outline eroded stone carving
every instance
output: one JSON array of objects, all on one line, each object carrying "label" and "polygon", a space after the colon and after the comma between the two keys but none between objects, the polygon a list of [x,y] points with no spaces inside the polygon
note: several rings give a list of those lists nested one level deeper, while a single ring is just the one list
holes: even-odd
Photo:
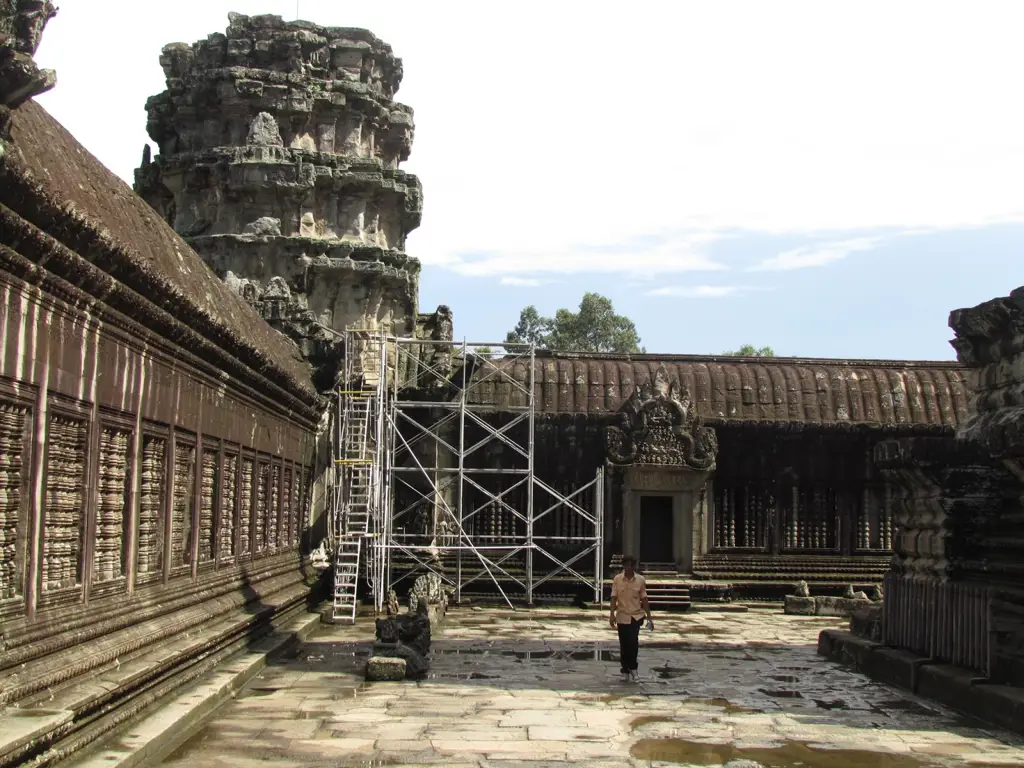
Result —
[{"label": "eroded stone carving", "polygon": [[[56,84],[56,73],[52,70],[39,70],[33,59],[47,22],[56,15],[57,10],[49,0],[0,0],[0,108],[14,109],[26,101],[53,88]],[[6,124],[5,116],[0,109],[0,137],[2,137]]]},{"label": "eroded stone carving", "polygon": [[280,147],[284,144],[277,122],[273,116],[265,112],[260,112],[253,120],[250,126],[246,144],[253,146],[268,146]]},{"label": "eroded stone carving", "polygon": [[413,613],[376,619],[376,639],[371,652],[371,657],[392,658],[404,659],[406,663],[405,676],[410,679],[420,679],[426,676],[429,666],[427,657],[429,653],[431,641],[431,625],[426,616]]},{"label": "eroded stone carving", "polygon": [[714,469],[718,448],[717,436],[712,428],[703,426],[685,386],[669,381],[665,368],[661,366],[656,373],[653,384],[649,382],[635,390],[620,412],[617,425],[605,427],[606,452],[611,462],[622,465],[633,464],[647,464],[689,467],[698,470],[709,471]]},{"label": "eroded stone carving", "polygon": [[406,235],[420,224],[423,191],[417,178],[398,168],[408,157],[414,133],[411,109],[392,100],[402,78],[402,65],[389,46],[365,30],[321,27],[304,22],[285,22],[279,17],[230,14],[228,31],[192,45],[166,45],[161,56],[169,90],[148,100],[150,136],[160,149],[156,156],[145,155],[136,175],[136,190],[272,325],[292,338],[317,370],[317,385],[324,389],[334,385],[343,350],[337,334],[346,328],[381,329],[402,336],[414,335],[419,262],[405,254]]},{"label": "eroded stone carving", "polygon": [[447,609],[448,597],[452,590],[446,586],[440,576],[432,572],[417,578],[409,595],[409,613],[436,613],[439,617],[443,617]]}]

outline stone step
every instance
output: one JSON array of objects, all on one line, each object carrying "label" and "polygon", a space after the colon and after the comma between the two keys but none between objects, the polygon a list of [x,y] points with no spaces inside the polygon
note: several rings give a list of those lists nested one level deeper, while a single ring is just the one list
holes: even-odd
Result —
[{"label": "stone step", "polygon": [[207,717],[226,701],[231,698],[264,669],[271,658],[293,646],[296,641],[306,641],[320,623],[320,614],[303,612],[240,652],[236,653],[196,680],[162,702],[159,710],[143,716],[111,733],[89,750],[69,764],[74,768],[126,768],[155,764],[170,753],[204,726]]}]

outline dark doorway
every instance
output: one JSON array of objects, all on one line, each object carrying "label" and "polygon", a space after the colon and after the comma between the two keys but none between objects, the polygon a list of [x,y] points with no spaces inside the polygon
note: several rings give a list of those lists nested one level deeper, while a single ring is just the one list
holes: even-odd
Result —
[{"label": "dark doorway", "polygon": [[640,512],[641,522],[639,558],[642,566],[657,563],[673,563],[673,501],[671,496],[640,496]]}]

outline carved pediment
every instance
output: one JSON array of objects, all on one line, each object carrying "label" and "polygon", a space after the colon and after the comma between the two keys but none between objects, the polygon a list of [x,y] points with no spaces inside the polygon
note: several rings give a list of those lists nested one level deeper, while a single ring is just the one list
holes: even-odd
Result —
[{"label": "carved pediment", "polygon": [[665,367],[660,366],[653,380],[636,389],[620,410],[616,424],[605,427],[606,454],[612,463],[621,465],[644,464],[676,466],[708,471],[714,469],[718,448],[717,437],[713,429],[702,425],[686,387],[669,379]]}]

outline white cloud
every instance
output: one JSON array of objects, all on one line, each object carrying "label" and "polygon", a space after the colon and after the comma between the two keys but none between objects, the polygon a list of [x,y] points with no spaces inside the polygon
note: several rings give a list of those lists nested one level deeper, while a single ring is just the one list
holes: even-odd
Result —
[{"label": "white cloud", "polygon": [[[1012,98],[1024,60],[1018,32],[1024,22],[1024,3],[988,1],[964,15],[960,5],[915,1],[861,4],[853,15],[837,4],[812,2],[648,3],[611,4],[581,16],[578,4],[523,0],[501,12],[471,0],[447,0],[444,13],[418,0],[387,0],[358,4],[301,0],[301,16],[326,25],[365,26],[382,38],[403,58],[405,78],[397,98],[416,109],[416,140],[406,169],[422,177],[425,197],[424,225],[407,240],[410,256],[469,275],[535,277],[559,273],[657,274],[711,269],[710,246],[727,232],[804,234],[960,227],[1024,219],[1017,180],[1024,176],[1024,101]],[[104,162],[129,181],[145,141],[145,99],[166,87],[158,59],[164,43],[194,40],[225,29],[227,12],[295,14],[294,0],[182,0],[160,24],[147,24],[147,4],[132,0],[67,3],[47,29],[37,60],[58,71],[59,85],[39,100]],[[623,57],[607,58],[626,39],[644,39],[643,75]],[[104,98],[103,120],[96,119],[95,86],[115,70],[118,87]],[[788,255],[780,264],[812,260],[807,251]],[[609,101],[609,94],[630,94],[625,109]],[[473,65],[452,70],[452,51]],[[646,242],[627,252],[602,245]]]},{"label": "white cloud", "polygon": [[701,285],[697,286],[667,286],[647,291],[645,295],[652,296],[664,296],[688,298],[721,298],[740,295],[758,289],[748,286],[720,285],[716,286],[708,285]]},{"label": "white cloud", "polygon": [[754,270],[783,271],[823,266],[843,259],[855,252],[872,250],[881,242],[881,238],[856,238],[841,241],[813,244],[786,251],[767,259],[750,269]]},{"label": "white cloud", "polygon": [[551,282],[535,278],[527,278],[512,276],[503,276],[500,281],[501,285],[516,287],[536,287]]},{"label": "white cloud", "polygon": [[[619,245],[567,245],[560,251],[549,246],[525,245],[514,250],[502,250],[479,254],[465,254],[450,259],[443,265],[463,275],[476,277],[566,274],[583,272],[606,273],[633,273],[637,276],[694,271],[720,271],[728,267],[710,259],[703,251],[704,245],[709,239],[706,233],[701,233],[699,239],[683,234],[668,236],[665,241],[654,244],[639,240]],[[427,263],[438,263],[425,254]]]}]

